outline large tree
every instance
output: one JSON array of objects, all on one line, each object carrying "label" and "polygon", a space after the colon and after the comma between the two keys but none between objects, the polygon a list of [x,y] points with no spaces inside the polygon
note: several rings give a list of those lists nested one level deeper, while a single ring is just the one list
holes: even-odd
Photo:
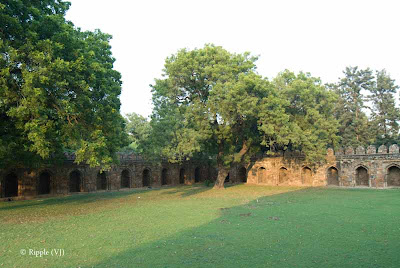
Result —
[{"label": "large tree", "polygon": [[336,118],[339,122],[339,135],[341,138],[341,145],[355,147],[360,145],[365,146],[371,143],[374,138],[371,131],[369,122],[365,110],[365,93],[370,90],[371,90],[374,85],[374,78],[372,72],[369,68],[365,69],[360,69],[357,67],[345,67],[344,76],[334,87],[339,99],[335,109]]},{"label": "large tree", "polygon": [[395,80],[390,77],[384,69],[380,71],[376,71],[376,81],[373,87],[369,88],[370,94],[369,99],[372,103],[371,116],[372,127],[375,132],[377,145],[384,144],[390,144],[395,143],[398,137],[400,114],[399,110],[395,104],[395,95],[399,87],[395,84]]},{"label": "large tree", "polygon": [[0,153],[0,162],[4,165],[27,165],[40,164],[44,161],[62,155],[65,150],[73,150],[76,154],[76,161],[106,168],[115,160],[115,153],[125,142],[124,122],[119,112],[120,104],[119,97],[121,90],[120,74],[113,69],[114,58],[112,56],[109,43],[111,36],[98,31],[92,32],[83,32],[75,28],[72,23],[65,20],[64,16],[69,6],[68,2],[52,0],[43,1],[7,0],[0,3]]},{"label": "large tree", "polygon": [[[322,142],[313,147],[311,138],[303,134],[300,139],[297,134],[311,127],[313,122],[319,126],[325,122],[323,116],[319,116],[319,111],[330,107],[323,108],[324,102],[310,104],[316,97],[325,95],[317,92],[324,89],[309,77],[294,77],[293,81],[272,83],[256,74],[255,57],[251,57],[249,53],[239,54],[230,53],[221,47],[207,44],[204,48],[191,50],[184,49],[166,59],[163,79],[158,79],[152,87],[153,92],[152,139],[159,149],[158,153],[172,161],[181,161],[202,154],[214,157],[219,171],[215,188],[221,188],[232,164],[244,160],[249,160],[249,157],[260,151],[274,152],[274,149],[287,149],[291,144],[298,149],[314,149],[321,146],[326,150],[327,140],[332,140],[336,125],[327,126],[329,134],[324,135],[325,128],[313,136],[321,137]],[[304,112],[306,119],[294,118],[296,111],[289,111],[294,105]],[[299,91],[300,100],[297,102],[287,97],[294,88]],[[301,88],[295,86],[302,83]],[[308,107],[300,107],[303,103]],[[318,106],[313,110],[312,105]],[[312,94],[307,97],[307,92]]]}]

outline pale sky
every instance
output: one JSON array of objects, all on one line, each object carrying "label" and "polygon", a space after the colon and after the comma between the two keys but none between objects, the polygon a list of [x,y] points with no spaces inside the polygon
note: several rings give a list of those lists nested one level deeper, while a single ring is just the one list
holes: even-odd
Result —
[{"label": "pale sky", "polygon": [[358,1],[354,0],[318,1],[284,0],[276,1],[248,0],[244,1],[206,0],[197,1],[185,0],[145,0],[141,1],[127,0],[69,0],[72,4],[66,18],[84,30],[98,29],[113,36],[111,43],[113,56],[117,59],[114,66],[122,75],[121,114],[135,112],[144,116],[151,115],[151,91],[149,85],[161,75],[165,58],[185,47],[190,49],[203,47],[207,43],[219,45],[231,52],[241,53],[247,51],[260,56],[257,62],[258,73],[265,77],[272,78],[285,69],[308,72],[325,82],[336,82],[347,65],[374,69],[385,69],[400,85],[400,1],[394,0]]}]

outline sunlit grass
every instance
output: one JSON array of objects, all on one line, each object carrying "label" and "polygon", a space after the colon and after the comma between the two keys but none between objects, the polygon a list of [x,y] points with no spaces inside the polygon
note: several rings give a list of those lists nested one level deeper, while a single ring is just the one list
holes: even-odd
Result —
[{"label": "sunlit grass", "polygon": [[[400,260],[400,256],[397,252],[400,247],[400,190],[390,190],[278,187],[238,185],[228,187],[224,190],[216,190],[199,185],[145,190],[135,190],[72,195],[66,197],[0,203],[0,267],[272,267],[313,267],[353,267],[396,267]],[[59,257],[51,256],[37,257],[19,254],[21,249],[35,249],[63,248],[66,256]]]}]

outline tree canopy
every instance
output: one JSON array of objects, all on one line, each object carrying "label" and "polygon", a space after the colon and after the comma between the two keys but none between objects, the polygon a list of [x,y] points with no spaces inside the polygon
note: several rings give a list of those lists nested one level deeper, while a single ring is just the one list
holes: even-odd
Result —
[{"label": "tree canopy", "polygon": [[69,6],[69,2],[50,0],[45,1],[5,0],[0,5],[0,155],[0,164],[27,165],[41,164],[45,160],[61,158],[66,150],[73,150],[76,154],[76,161],[106,168],[115,160],[115,152],[127,142],[123,119],[119,112],[120,106],[119,96],[121,92],[121,75],[113,69],[114,60],[109,43],[111,36],[98,30],[91,32],[75,28],[71,22],[65,20],[64,16]]},{"label": "tree canopy", "polygon": [[333,105],[336,98],[317,79],[302,73],[297,76],[287,71],[281,74],[274,81],[269,81],[256,73],[256,58],[247,53],[239,54],[231,53],[219,46],[207,45],[203,48],[191,50],[183,49],[166,59],[163,79],[159,79],[152,85],[154,110],[152,117],[152,136],[155,140],[160,154],[172,161],[180,161],[193,157],[200,153],[215,157],[218,168],[218,177],[215,187],[221,188],[232,164],[249,158],[258,152],[273,153],[291,147],[302,151],[308,160],[319,161],[323,160],[327,145],[337,141],[336,133],[337,123],[329,111]]}]

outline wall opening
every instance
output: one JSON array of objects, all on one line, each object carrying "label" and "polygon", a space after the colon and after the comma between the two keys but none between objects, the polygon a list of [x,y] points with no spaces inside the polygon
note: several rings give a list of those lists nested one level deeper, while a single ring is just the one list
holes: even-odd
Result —
[{"label": "wall opening", "polygon": [[196,183],[201,181],[200,175],[201,177],[200,169],[201,168],[197,167],[195,169],[195,175],[194,173],[195,181]]},{"label": "wall opening", "polygon": [[264,167],[260,167],[258,170],[257,174],[258,182],[258,183],[262,183],[266,182],[266,169]]},{"label": "wall opening", "polygon": [[185,182],[185,169],[181,168],[180,170],[179,181],[180,184],[184,184]]},{"label": "wall opening", "polygon": [[49,172],[45,171],[40,173],[38,183],[38,193],[39,195],[46,194],[50,194],[50,176]]},{"label": "wall opening", "polygon": [[281,167],[279,171],[279,181],[280,185],[281,183],[285,183],[288,179],[287,170],[285,167]]},{"label": "wall opening", "polygon": [[143,187],[150,186],[150,173],[149,169],[144,169],[143,172],[142,179],[142,183]]},{"label": "wall opening", "polygon": [[167,185],[168,183],[168,171],[165,167],[162,171],[161,178],[161,184],[163,185]]},{"label": "wall opening", "polygon": [[70,173],[69,186],[69,191],[72,192],[80,192],[81,190],[81,174],[79,171],[75,170]]},{"label": "wall opening", "polygon": [[11,197],[18,196],[18,179],[16,174],[15,173],[11,173],[7,175],[6,176],[4,182],[4,197]]},{"label": "wall opening", "polygon": [[312,185],[313,181],[312,174],[312,170],[308,167],[304,167],[302,170],[302,175],[301,173],[302,177],[301,175],[302,179],[302,182],[303,184]]},{"label": "wall opening", "polygon": [[332,185],[339,186],[339,180],[338,171],[335,167],[331,167],[328,169],[327,176],[327,183],[328,185]]},{"label": "wall opening", "polygon": [[239,179],[241,182],[245,182],[246,184],[247,180],[247,176],[246,175],[247,171],[245,167],[241,167],[239,170]]},{"label": "wall opening", "polygon": [[126,169],[122,171],[121,176],[121,188],[130,188],[130,174],[129,170],[126,170]]},{"label": "wall opening", "polygon": [[96,183],[97,187],[97,190],[106,190],[107,188],[107,177],[106,172],[101,172],[103,173],[98,172],[97,177]]},{"label": "wall opening", "polygon": [[397,167],[397,166],[393,166],[388,169],[387,186],[400,186],[400,168]]},{"label": "wall opening", "polygon": [[367,169],[363,167],[358,167],[356,170],[356,185],[359,186],[369,186],[369,175]]}]

